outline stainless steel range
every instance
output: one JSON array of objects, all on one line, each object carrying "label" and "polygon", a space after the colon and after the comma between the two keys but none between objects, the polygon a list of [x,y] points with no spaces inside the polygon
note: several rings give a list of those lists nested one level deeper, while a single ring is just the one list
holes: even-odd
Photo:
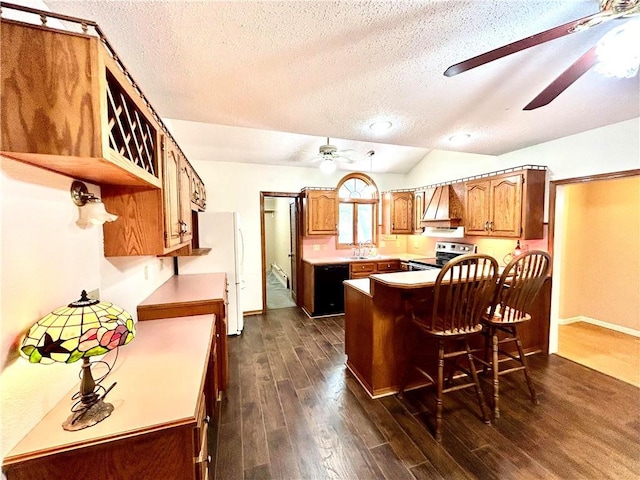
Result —
[{"label": "stainless steel range", "polygon": [[402,269],[410,271],[417,270],[425,270],[440,269],[450,260],[460,255],[471,253],[476,253],[477,249],[476,245],[472,244],[440,241],[436,243],[435,252],[435,257],[422,258],[410,260],[402,263]]}]

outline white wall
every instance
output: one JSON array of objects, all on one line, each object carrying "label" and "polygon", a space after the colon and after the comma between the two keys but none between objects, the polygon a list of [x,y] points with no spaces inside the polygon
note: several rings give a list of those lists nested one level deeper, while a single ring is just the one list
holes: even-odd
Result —
[{"label": "white wall", "polygon": [[[207,193],[207,211],[237,211],[241,219],[245,236],[245,260],[244,267],[246,286],[244,291],[242,307],[244,311],[262,310],[261,246],[260,223],[260,192],[298,192],[305,187],[327,187],[334,188],[342,177],[349,172],[338,171],[330,175],[325,175],[316,168],[291,167],[204,161],[196,158],[189,158],[192,164],[205,184]],[[372,175],[380,190],[402,188],[405,184],[403,175],[393,174]]]},{"label": "white wall", "polygon": [[[135,317],[136,305],[173,274],[172,268],[164,267],[156,257],[104,258],[102,229],[98,227],[84,230],[77,226],[78,208],[72,203],[69,190],[73,179],[8,159],[1,158],[0,177],[1,278],[2,282],[0,336],[0,419],[2,426],[0,438],[0,456],[4,456],[53,406],[71,390],[78,381],[79,363],[71,365],[32,365],[17,356],[17,348],[21,335],[36,321],[51,311],[78,299],[82,288],[88,291],[99,288],[101,298],[123,307]],[[99,195],[100,189],[88,183],[89,190]],[[148,280],[144,280],[146,268]]]},{"label": "white wall", "polygon": [[549,173],[546,180],[556,180],[640,168],[640,117],[626,121],[573,135],[498,156],[480,155],[433,150],[406,176],[406,187],[415,187],[457,179],[527,164],[547,166]]}]

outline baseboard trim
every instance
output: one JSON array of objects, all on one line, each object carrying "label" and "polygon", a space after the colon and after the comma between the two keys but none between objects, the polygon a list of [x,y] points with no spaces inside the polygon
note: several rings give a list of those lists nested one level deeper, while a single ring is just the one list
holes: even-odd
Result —
[{"label": "baseboard trim", "polygon": [[631,328],[618,325],[585,316],[578,316],[565,319],[559,319],[558,322],[559,325],[566,325],[578,322],[582,322],[591,324],[636,337],[640,337],[640,330],[636,330]]}]

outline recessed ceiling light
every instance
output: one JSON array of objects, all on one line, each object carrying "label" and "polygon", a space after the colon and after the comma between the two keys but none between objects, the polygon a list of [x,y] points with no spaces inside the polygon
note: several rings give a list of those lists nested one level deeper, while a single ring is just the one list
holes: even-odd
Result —
[{"label": "recessed ceiling light", "polygon": [[376,133],[380,133],[384,132],[388,130],[393,126],[392,122],[388,121],[378,121],[371,124],[370,124],[369,128]]},{"label": "recessed ceiling light", "polygon": [[458,145],[462,144],[469,140],[472,136],[468,133],[460,133],[450,136],[449,139],[448,139],[450,143]]}]

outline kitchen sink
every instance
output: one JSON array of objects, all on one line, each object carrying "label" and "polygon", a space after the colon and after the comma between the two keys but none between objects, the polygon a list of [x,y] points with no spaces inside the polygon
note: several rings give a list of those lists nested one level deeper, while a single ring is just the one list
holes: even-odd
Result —
[{"label": "kitchen sink", "polygon": [[351,256],[348,258],[353,259],[378,259],[383,257],[381,255],[369,256],[361,256],[355,255],[357,256]]}]

